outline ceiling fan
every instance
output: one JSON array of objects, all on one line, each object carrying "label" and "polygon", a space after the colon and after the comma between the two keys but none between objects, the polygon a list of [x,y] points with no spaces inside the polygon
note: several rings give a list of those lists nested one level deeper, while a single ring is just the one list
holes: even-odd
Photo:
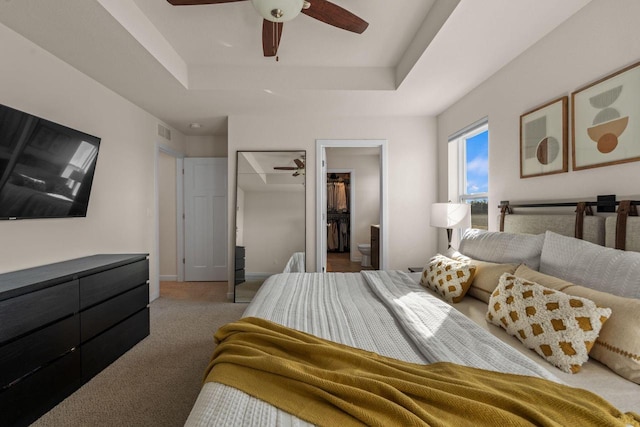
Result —
[{"label": "ceiling fan", "polygon": [[304,158],[300,159],[295,159],[293,160],[296,165],[297,166],[278,166],[274,167],[274,170],[291,170],[296,171],[291,175],[294,176],[298,176],[305,173],[305,167]]},{"label": "ceiling fan", "polygon": [[[327,0],[250,0],[257,11],[264,18],[262,32],[263,53],[266,58],[276,56],[281,38],[283,23],[294,18],[301,12],[320,21],[345,30],[360,34],[364,32],[369,24],[354,14]],[[249,0],[166,0],[173,6],[193,5],[203,5],[227,3]]]}]

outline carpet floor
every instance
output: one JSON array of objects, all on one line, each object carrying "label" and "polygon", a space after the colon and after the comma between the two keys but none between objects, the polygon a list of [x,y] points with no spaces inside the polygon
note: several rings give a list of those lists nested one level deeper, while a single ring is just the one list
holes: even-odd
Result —
[{"label": "carpet floor", "polygon": [[246,308],[246,304],[236,304],[226,301],[226,281],[215,301],[196,300],[174,295],[161,297],[150,304],[151,334],[77,391],[31,425],[38,427],[83,426],[183,426],[202,385],[203,374],[214,348],[213,334],[222,325],[239,319]]}]

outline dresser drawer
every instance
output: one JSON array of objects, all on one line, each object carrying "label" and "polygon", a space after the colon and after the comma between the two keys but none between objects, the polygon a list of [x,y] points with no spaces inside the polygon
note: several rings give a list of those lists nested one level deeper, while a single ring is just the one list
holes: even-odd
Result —
[{"label": "dresser drawer", "polygon": [[64,355],[79,344],[79,315],[74,315],[24,337],[0,347],[0,389],[50,361]]},{"label": "dresser drawer", "polygon": [[235,249],[235,257],[236,259],[245,257],[245,247],[241,246],[236,246]]},{"label": "dresser drawer", "polygon": [[245,258],[236,258],[235,261],[235,270],[240,270],[245,268]]},{"label": "dresser drawer", "polygon": [[117,325],[85,343],[83,343],[81,348],[82,356],[82,376],[85,383],[144,338],[149,335],[149,308],[145,308]]},{"label": "dresser drawer", "polygon": [[39,328],[78,311],[78,281],[74,280],[62,284],[5,300],[0,302],[0,344],[8,341],[28,332]]},{"label": "dresser drawer", "polygon": [[81,322],[81,341],[84,342],[128,317],[147,306],[149,299],[149,287],[146,283],[98,305],[84,311],[80,314]]},{"label": "dresser drawer", "polygon": [[148,259],[139,261],[99,273],[80,278],[80,309],[82,310],[147,282],[149,276]]},{"label": "dresser drawer", "polygon": [[68,396],[81,386],[80,352],[75,350],[70,353],[37,371],[5,390],[0,391],[0,426],[27,426]]}]

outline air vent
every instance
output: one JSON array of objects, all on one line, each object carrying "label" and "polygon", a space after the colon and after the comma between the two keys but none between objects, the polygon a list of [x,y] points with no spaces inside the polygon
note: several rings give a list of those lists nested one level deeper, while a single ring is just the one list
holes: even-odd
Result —
[{"label": "air vent", "polygon": [[168,140],[171,140],[171,130],[167,128],[160,124],[158,124],[158,135]]}]

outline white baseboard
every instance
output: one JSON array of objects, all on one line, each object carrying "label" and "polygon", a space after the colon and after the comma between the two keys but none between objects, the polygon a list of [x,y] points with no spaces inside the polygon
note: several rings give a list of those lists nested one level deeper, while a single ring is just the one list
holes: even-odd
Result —
[{"label": "white baseboard", "polygon": [[160,281],[178,281],[178,276],[176,275],[160,275],[159,278]]}]

